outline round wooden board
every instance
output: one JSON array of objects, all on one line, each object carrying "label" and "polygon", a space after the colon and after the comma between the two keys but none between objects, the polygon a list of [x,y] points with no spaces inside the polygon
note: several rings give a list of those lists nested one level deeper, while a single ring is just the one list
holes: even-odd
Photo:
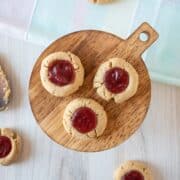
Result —
[{"label": "round wooden board", "polygon": [[[147,112],[149,106],[151,94],[151,85],[149,76],[145,65],[141,58],[141,54],[157,39],[158,35],[147,23],[143,23],[126,41],[112,34],[100,31],[91,30],[81,31],[69,34],[57,40],[48,47],[41,55],[38,59],[33,69],[29,85],[29,98],[32,110],[33,113],[38,123],[42,129],[48,136],[59,144],[71,149],[79,151],[92,152],[100,151],[108,149],[120,144],[130,137],[139,127],[143,121]],[[83,86],[74,94],[65,98],[58,98],[51,95],[42,87],[40,77],[40,66],[43,59],[50,54],[59,51],[69,51],[79,56],[85,69],[85,77]],[[134,97],[121,104],[115,104],[113,101],[107,102],[101,99],[93,88],[93,79],[100,64],[113,57],[120,57],[125,59],[134,66],[138,73],[140,81],[138,90]],[[78,97],[93,98],[102,105],[103,105],[108,115],[108,125],[103,135],[97,139],[81,140],[74,138],[67,134],[63,127],[62,120],[63,112],[66,106],[69,102]],[[138,36],[144,31],[149,37],[148,41],[144,42],[140,41]]]}]

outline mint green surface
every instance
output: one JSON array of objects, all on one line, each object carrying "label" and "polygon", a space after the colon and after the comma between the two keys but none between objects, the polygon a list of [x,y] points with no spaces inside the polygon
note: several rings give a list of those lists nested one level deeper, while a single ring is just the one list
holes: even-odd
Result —
[{"label": "mint green surface", "polygon": [[[87,29],[95,29],[107,31],[120,35],[124,32],[124,27],[130,26],[130,21],[132,13],[132,4],[136,3],[131,1],[131,8],[127,9],[128,10],[123,9],[121,1],[116,1],[115,3],[104,5],[95,5],[87,0],[37,0],[36,8],[35,9],[27,37],[29,41],[35,42],[39,44],[48,45],[52,41],[66,34],[76,31]],[[121,21],[120,25],[117,26],[117,20]],[[126,17],[122,16],[126,13]],[[126,6],[129,4],[127,2]],[[124,33],[125,35],[128,33]]]},{"label": "mint green surface", "polygon": [[[145,62],[148,68],[152,79],[163,82],[180,86],[180,0],[139,0],[133,21],[127,21],[125,14],[128,14],[128,9],[124,12],[118,10],[121,8],[121,1],[105,6],[97,6],[87,2],[87,0],[37,0],[37,5],[33,16],[31,25],[28,34],[28,40],[46,45],[50,43],[53,40],[65,34],[82,29],[98,29],[111,32],[120,36],[124,31],[123,26],[127,27],[127,24],[132,23],[132,28],[128,32],[132,32],[142,23],[146,21],[152,25],[158,32],[160,36],[158,41],[149,49],[147,51],[145,58]],[[119,24],[117,23],[122,16],[123,18]],[[123,35],[127,35],[124,32]]]},{"label": "mint green surface", "polygon": [[180,85],[180,5],[173,5],[169,3],[167,4],[163,4],[156,22],[155,26],[157,30],[160,34],[160,37],[158,43],[149,51],[147,55],[147,59],[146,63],[148,67],[151,72],[152,76],[158,80],[169,83],[177,85]]},{"label": "mint green surface", "polygon": [[145,21],[150,22],[160,35],[158,41],[148,50],[146,55],[144,59],[153,80],[155,80],[166,83],[175,85],[180,86],[180,0],[168,1],[170,0],[142,0],[139,4],[136,15],[135,15],[133,27],[137,26],[141,21]]}]

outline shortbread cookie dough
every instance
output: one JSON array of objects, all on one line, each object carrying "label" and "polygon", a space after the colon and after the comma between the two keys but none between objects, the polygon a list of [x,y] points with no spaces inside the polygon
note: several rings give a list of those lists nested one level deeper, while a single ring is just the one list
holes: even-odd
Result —
[{"label": "shortbread cookie dough", "polygon": [[153,180],[153,178],[151,170],[143,163],[136,161],[128,161],[126,162],[119,167],[116,171],[114,175],[114,180]]},{"label": "shortbread cookie dough", "polygon": [[79,58],[73,54],[69,52],[56,52],[49,55],[42,61],[40,73],[41,80],[42,84],[46,90],[50,93],[55,96],[62,97],[67,96],[73,93],[78,90],[81,85],[83,84],[84,78],[84,69]]},{"label": "shortbread cookie dough", "polygon": [[139,80],[138,74],[131,64],[130,64],[123,59],[121,58],[112,58],[107,61],[101,65],[100,66],[95,76],[93,85],[95,89],[96,89],[99,96],[105,100],[108,101],[112,99],[117,103],[120,103],[127,100],[133,96],[136,92],[138,88]]},{"label": "shortbread cookie dough", "polygon": [[90,2],[100,4],[108,3],[114,1],[112,0],[89,0]]},{"label": "shortbread cookie dough", "polygon": [[9,101],[10,96],[11,92],[8,81],[7,80],[6,76],[1,67],[0,65],[0,111],[5,110]]},{"label": "shortbread cookie dough", "polygon": [[100,104],[95,101],[91,99],[81,98],[77,98],[69,103],[66,108],[64,112],[63,119],[63,124],[66,131],[73,136],[77,137],[78,138],[96,138],[103,134],[107,124],[107,117],[106,113],[104,109]]},{"label": "shortbread cookie dough", "polygon": [[8,165],[15,161],[17,158],[20,152],[21,146],[21,139],[19,135],[17,133],[10,129],[6,128],[0,128],[0,164],[4,165]]}]

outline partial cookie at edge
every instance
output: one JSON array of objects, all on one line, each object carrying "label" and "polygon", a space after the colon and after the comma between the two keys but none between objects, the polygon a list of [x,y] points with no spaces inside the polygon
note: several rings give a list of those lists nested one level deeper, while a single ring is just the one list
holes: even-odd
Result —
[{"label": "partial cookie at edge", "polygon": [[120,166],[115,172],[114,175],[114,180],[120,180],[124,175],[132,170],[135,170],[139,172],[143,175],[145,180],[154,180],[151,170],[143,163],[138,161],[127,161],[121,165]]},{"label": "partial cookie at edge", "polygon": [[0,111],[5,110],[7,107],[7,105],[9,102],[11,91],[9,84],[9,83],[5,74],[0,65]]},{"label": "partial cookie at edge", "polygon": [[99,4],[103,4],[113,2],[115,0],[88,0],[92,3]]},{"label": "partial cookie at edge", "polygon": [[0,128],[0,134],[1,136],[5,136],[9,138],[11,142],[11,146],[12,145],[10,153],[5,157],[4,158],[0,158],[0,164],[4,165],[8,165],[12,163],[17,159],[19,155],[21,150],[22,142],[21,138],[18,133],[12,130],[13,129],[5,128]]}]

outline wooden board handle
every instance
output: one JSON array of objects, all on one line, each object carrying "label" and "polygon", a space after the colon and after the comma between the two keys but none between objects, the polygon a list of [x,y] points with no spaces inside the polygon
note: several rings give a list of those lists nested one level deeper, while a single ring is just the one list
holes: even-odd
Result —
[{"label": "wooden board handle", "polygon": [[[143,52],[149,47],[157,40],[159,36],[157,32],[147,23],[145,22],[136,29],[134,33],[132,33],[126,41],[127,45],[126,46],[126,53],[127,57],[130,55],[136,58],[142,55]],[[144,36],[144,40],[143,38]]]}]

